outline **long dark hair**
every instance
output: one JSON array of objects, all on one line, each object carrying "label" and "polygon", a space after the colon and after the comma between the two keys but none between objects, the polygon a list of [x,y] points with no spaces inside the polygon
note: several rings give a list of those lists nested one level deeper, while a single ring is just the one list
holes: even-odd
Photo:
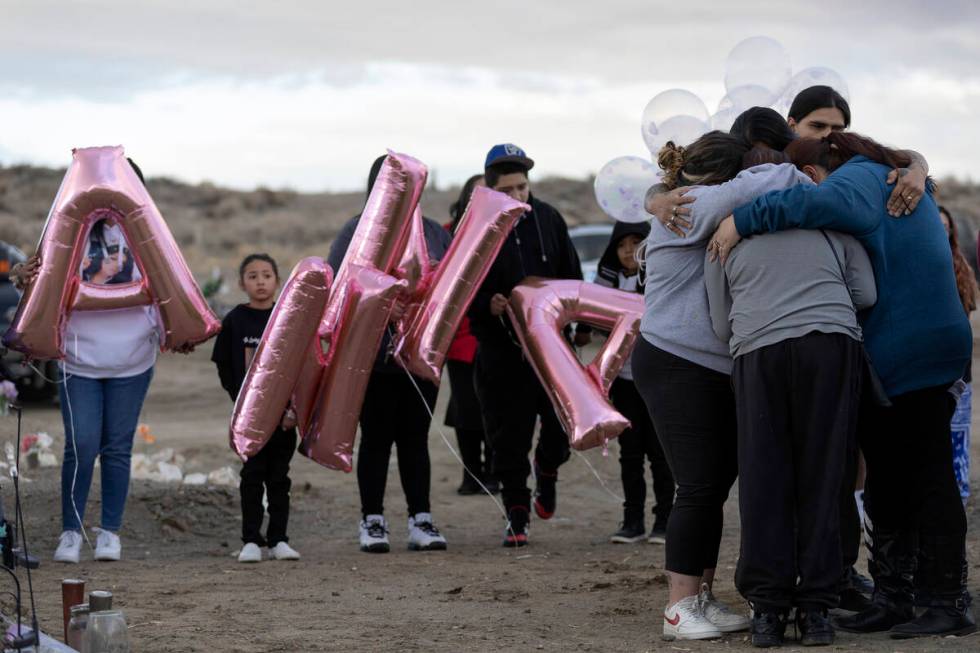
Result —
[{"label": "long dark hair", "polygon": [[483,174],[475,174],[466,180],[461,189],[459,196],[449,207],[449,212],[451,219],[451,232],[455,232],[469,202],[477,183],[485,178]]},{"label": "long dark hair", "polygon": [[745,140],[750,147],[761,144],[771,149],[782,151],[796,136],[784,118],[771,108],[763,107],[752,107],[741,113],[732,124],[729,133]]},{"label": "long dark hair", "polygon": [[742,170],[742,158],[750,149],[748,144],[741,138],[719,131],[712,131],[703,135],[688,147],[678,147],[671,140],[658,152],[658,164],[664,172],[662,182],[668,191],[682,185],[707,185],[720,184],[733,178]]},{"label": "long dark hair", "polygon": [[949,223],[949,242],[952,254],[954,270],[958,292],[963,306],[967,314],[973,312],[977,307],[978,284],[972,268],[961,251],[959,246],[956,222],[948,210],[940,204],[937,209],[945,215]]},{"label": "long dark hair", "polygon": [[841,111],[844,119],[844,128],[849,127],[851,120],[851,114],[848,102],[844,99],[842,95],[832,88],[823,84],[806,88],[796,95],[789,110],[788,118],[793,118],[797,123],[814,111],[826,108],[835,108]]},{"label": "long dark hair", "polygon": [[798,138],[788,145],[785,151],[794,165],[801,169],[807,165],[816,165],[825,168],[828,172],[832,172],[855,156],[862,155],[873,161],[894,168],[902,168],[910,166],[911,160],[906,153],[883,146],[872,139],[852,132],[832,132],[828,136],[820,139],[808,138]]}]

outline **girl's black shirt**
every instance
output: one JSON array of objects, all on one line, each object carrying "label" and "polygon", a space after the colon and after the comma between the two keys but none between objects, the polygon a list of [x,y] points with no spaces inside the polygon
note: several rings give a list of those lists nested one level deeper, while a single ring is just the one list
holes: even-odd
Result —
[{"label": "girl's black shirt", "polygon": [[241,304],[228,313],[222,321],[222,328],[216,339],[211,359],[216,365],[222,387],[227,391],[233,402],[236,400],[244,380],[249,365],[261,340],[263,332],[272,312],[272,308],[266,309],[257,309]]}]

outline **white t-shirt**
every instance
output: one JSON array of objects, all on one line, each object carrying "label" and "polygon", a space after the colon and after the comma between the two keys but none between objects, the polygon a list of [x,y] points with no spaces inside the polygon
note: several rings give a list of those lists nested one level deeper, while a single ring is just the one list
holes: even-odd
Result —
[{"label": "white t-shirt", "polygon": [[[160,341],[160,331],[155,310],[148,305],[131,308],[93,311],[73,311],[68,318],[65,333],[65,370],[68,374],[89,378],[119,378],[139,375],[152,367],[155,363]],[[109,285],[139,280],[141,275],[120,227],[100,221],[94,226],[89,236],[89,248],[80,270],[82,279],[91,283]]]}]

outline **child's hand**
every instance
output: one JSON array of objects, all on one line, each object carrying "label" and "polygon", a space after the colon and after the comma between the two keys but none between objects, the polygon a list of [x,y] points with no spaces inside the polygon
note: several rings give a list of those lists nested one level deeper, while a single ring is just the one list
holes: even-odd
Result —
[{"label": "child's hand", "polygon": [[401,321],[405,314],[407,309],[407,303],[399,296],[395,301],[390,316],[390,322],[397,322]]},{"label": "child's hand", "polygon": [[291,407],[287,409],[282,418],[280,426],[283,430],[291,430],[297,426],[297,417],[295,412]]}]

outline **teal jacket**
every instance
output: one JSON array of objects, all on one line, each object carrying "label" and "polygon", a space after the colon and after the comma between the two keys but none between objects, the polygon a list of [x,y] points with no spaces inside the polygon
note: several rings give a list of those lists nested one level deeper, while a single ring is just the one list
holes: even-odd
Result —
[{"label": "teal jacket", "polygon": [[972,332],[957,292],[950,248],[934,199],[927,192],[911,215],[896,219],[886,213],[886,204],[891,188],[885,183],[890,168],[860,156],[851,159],[818,185],[798,185],[786,190],[771,192],[734,211],[736,229],[743,236],[796,228],[836,230],[854,235],[869,253],[878,289],[877,304],[859,314],[868,352],[888,394],[893,397],[915,390],[953,383],[964,374],[972,353]]}]

